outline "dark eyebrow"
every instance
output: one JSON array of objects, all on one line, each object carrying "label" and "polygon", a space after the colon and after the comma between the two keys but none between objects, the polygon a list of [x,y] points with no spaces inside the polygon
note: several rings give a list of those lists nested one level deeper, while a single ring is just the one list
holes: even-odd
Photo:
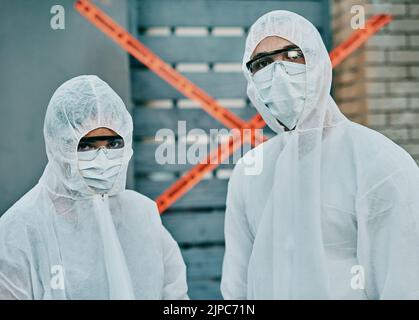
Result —
[{"label": "dark eyebrow", "polygon": [[122,137],[118,135],[116,136],[100,136],[84,137],[80,139],[80,142],[88,142],[103,141],[107,140],[112,141],[116,139],[122,139]]},{"label": "dark eyebrow", "polygon": [[[270,53],[271,52],[273,51],[268,52],[266,51],[262,51],[264,52],[259,52],[259,53],[252,57],[251,56],[251,60],[253,60]],[[286,46],[285,46],[282,48],[275,50],[274,51],[285,49],[299,49],[299,47],[293,44],[291,44]]]}]

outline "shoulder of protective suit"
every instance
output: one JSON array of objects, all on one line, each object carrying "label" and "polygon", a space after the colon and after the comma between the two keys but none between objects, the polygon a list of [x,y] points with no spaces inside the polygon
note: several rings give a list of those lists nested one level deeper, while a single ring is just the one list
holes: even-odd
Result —
[{"label": "shoulder of protective suit", "polygon": [[[3,248],[3,246],[9,246],[17,248],[24,250],[28,245],[28,233],[31,223],[29,208],[28,207],[26,211],[19,203],[16,203],[0,217],[0,248]],[[25,217],[30,218],[25,220]]]},{"label": "shoulder of protective suit", "polygon": [[35,187],[29,191],[25,194],[8,209],[0,218],[0,226],[8,224],[13,224],[23,226],[32,224],[32,222],[36,220],[38,216],[38,206],[36,205],[37,197],[35,196],[36,192],[36,187]]},{"label": "shoulder of protective suit", "polygon": [[[358,124],[353,124],[350,131],[351,141],[359,177],[362,177],[363,182],[362,184],[364,191],[379,184],[395,174],[401,175],[405,177],[411,176],[412,178],[419,177],[419,168],[416,163],[407,151],[382,134],[376,131]],[[403,183],[404,179],[399,179],[399,183]]]},{"label": "shoulder of protective suit", "polygon": [[143,224],[145,220],[146,221],[150,221],[151,225],[157,226],[161,226],[161,220],[157,205],[155,201],[144,195],[140,193],[133,190],[126,189],[118,194],[118,200],[120,203],[124,212],[124,217],[133,223],[139,223]]},{"label": "shoulder of protective suit", "polygon": [[156,208],[156,202],[150,198],[136,191],[128,189],[125,189],[125,190],[119,193],[118,196],[119,196],[121,200],[125,200],[132,203],[132,202],[136,202],[136,204],[143,206],[141,207],[146,207],[152,209]]},{"label": "shoulder of protective suit", "polygon": [[352,126],[351,135],[355,150],[374,161],[381,161],[386,158],[386,164],[395,168],[396,169],[403,165],[408,165],[415,161],[414,160],[407,151],[381,133],[359,124],[353,123]]}]

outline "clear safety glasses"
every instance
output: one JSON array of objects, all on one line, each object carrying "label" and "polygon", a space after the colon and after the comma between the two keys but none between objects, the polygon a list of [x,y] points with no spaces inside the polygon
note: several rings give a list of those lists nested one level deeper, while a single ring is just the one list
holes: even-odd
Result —
[{"label": "clear safety glasses", "polygon": [[262,53],[255,55],[255,57],[246,63],[247,69],[253,74],[254,74],[265,67],[276,61],[285,61],[297,63],[301,64],[305,64],[304,56],[301,50],[295,46],[290,47],[268,52]]},{"label": "clear safety glasses", "polygon": [[92,137],[86,137],[81,139],[79,143],[77,148],[78,154],[80,160],[92,160],[98,155],[100,150],[102,150],[108,159],[114,159],[119,158],[123,156],[124,148],[124,139],[120,136],[96,136]]},{"label": "clear safety glasses", "polygon": [[77,151],[82,152],[88,151],[95,150],[101,147],[103,147],[107,149],[119,149],[124,147],[124,141],[122,137],[120,136],[95,136],[91,137],[85,137],[80,140],[78,146]]}]

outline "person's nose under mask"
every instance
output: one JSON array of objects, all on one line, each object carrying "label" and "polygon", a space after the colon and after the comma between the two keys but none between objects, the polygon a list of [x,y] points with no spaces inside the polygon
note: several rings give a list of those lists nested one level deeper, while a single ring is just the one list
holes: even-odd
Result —
[{"label": "person's nose under mask", "polygon": [[260,70],[253,75],[253,80],[261,101],[265,104],[273,116],[290,130],[294,129],[304,108],[305,101],[306,79],[306,65],[287,61],[276,61]]},{"label": "person's nose under mask", "polygon": [[107,193],[112,187],[120,171],[123,159],[123,148],[119,149],[110,149],[100,148],[96,150],[86,151],[78,151],[78,162],[80,171],[87,185],[98,193]]}]

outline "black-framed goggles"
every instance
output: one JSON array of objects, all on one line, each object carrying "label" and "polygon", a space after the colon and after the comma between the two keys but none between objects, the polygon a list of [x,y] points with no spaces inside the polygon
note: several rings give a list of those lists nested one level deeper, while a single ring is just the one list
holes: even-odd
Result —
[{"label": "black-framed goggles", "polygon": [[107,149],[120,149],[124,147],[124,141],[122,137],[118,135],[116,136],[100,136],[84,137],[80,139],[78,146],[78,151],[88,151],[98,149],[100,145],[101,146]]},{"label": "black-framed goggles", "polygon": [[295,46],[295,47],[284,48],[261,54],[257,55],[252,59],[246,63],[247,69],[253,74],[267,66],[275,61],[286,61],[304,64],[304,56],[302,51],[299,47]]}]

